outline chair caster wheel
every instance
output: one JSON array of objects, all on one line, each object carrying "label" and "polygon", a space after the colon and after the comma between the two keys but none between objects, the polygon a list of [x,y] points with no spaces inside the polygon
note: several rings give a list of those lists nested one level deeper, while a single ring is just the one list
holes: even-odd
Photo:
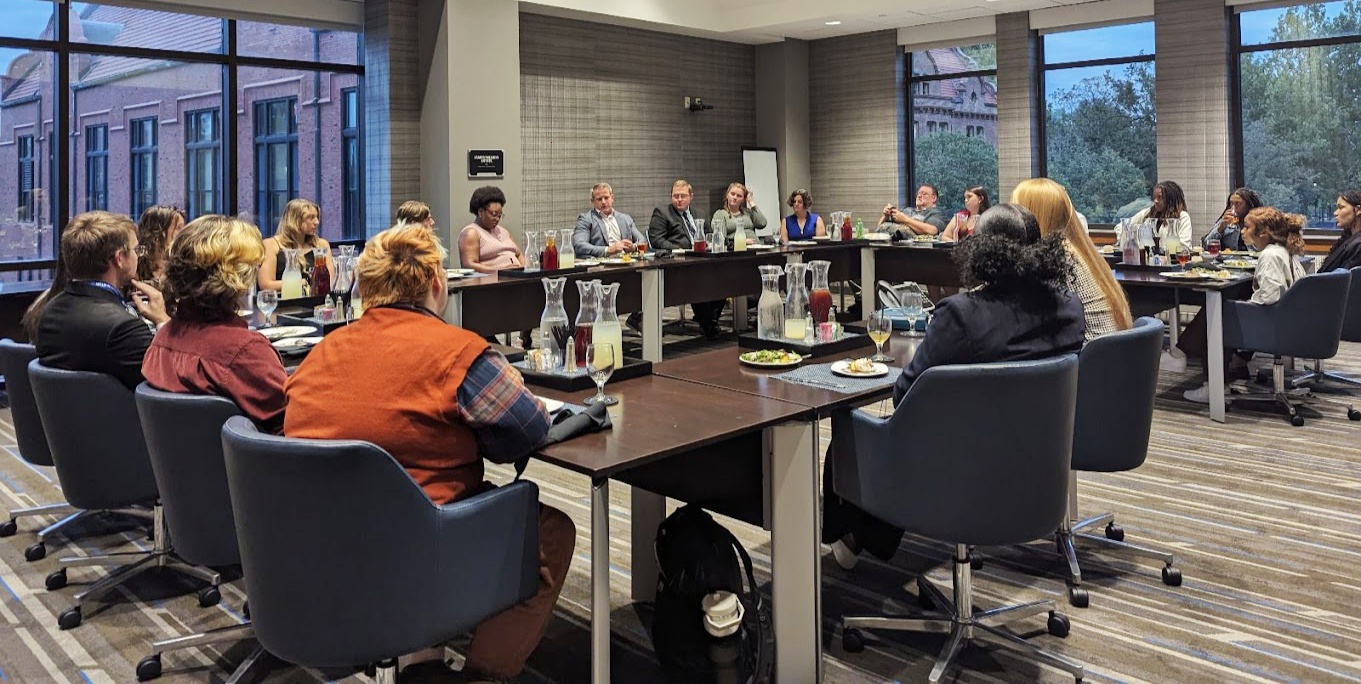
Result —
[{"label": "chair caster wheel", "polygon": [[46,557],[47,550],[44,542],[38,542],[25,549],[25,559],[30,562],[35,562]]},{"label": "chair caster wheel", "polygon": [[1066,638],[1070,632],[1071,626],[1069,618],[1062,613],[1055,611],[1050,611],[1047,626],[1048,632],[1052,635],[1061,638]]},{"label": "chair caster wheel", "polygon": [[160,677],[162,673],[162,663],[160,654],[153,654],[142,659],[136,666],[136,674],[138,682],[144,682],[156,679]]},{"label": "chair caster wheel", "polygon": [[0,537],[7,537],[15,535],[17,532],[17,520],[11,519],[3,523],[0,523]]},{"label": "chair caster wheel", "polygon": [[[1353,408],[1349,408],[1347,414],[1348,419],[1354,421],[1361,421],[1361,411]],[[0,536],[7,536],[3,529],[0,529]],[[12,531],[7,534],[13,534]]]},{"label": "chair caster wheel", "polygon": [[842,647],[844,652],[851,653],[858,653],[863,652],[865,646],[863,636],[860,630],[852,628],[843,629],[842,640]]},{"label": "chair caster wheel", "polygon": [[1182,586],[1183,577],[1179,568],[1167,566],[1162,569],[1161,575],[1163,583],[1169,586]]},{"label": "chair caster wheel", "polygon": [[58,620],[58,625],[61,630],[69,630],[79,626],[82,621],[82,614],[79,606],[68,609],[60,614]]},{"label": "chair caster wheel", "polygon": [[48,591],[55,591],[64,588],[67,584],[67,573],[66,568],[62,568],[47,575],[45,579],[45,586]]},{"label": "chair caster wheel", "polygon": [[1085,608],[1089,607],[1089,593],[1085,588],[1074,586],[1068,590],[1070,604],[1078,608]]},{"label": "chair caster wheel", "polygon": [[219,588],[214,586],[210,586],[199,591],[197,595],[199,606],[205,608],[217,605],[221,599],[221,594]]},{"label": "chair caster wheel", "polygon": [[1105,536],[1109,539],[1115,541],[1123,541],[1125,538],[1125,532],[1121,526],[1111,522],[1105,527]]},{"label": "chair caster wheel", "polygon": [[1299,415],[1295,415],[1290,417],[1290,422],[1292,426],[1299,427],[1304,425],[1305,421],[1303,417]]},{"label": "chair caster wheel", "polygon": [[984,565],[984,561],[982,557],[975,555],[971,555],[970,562],[971,570],[976,571],[981,570]]}]

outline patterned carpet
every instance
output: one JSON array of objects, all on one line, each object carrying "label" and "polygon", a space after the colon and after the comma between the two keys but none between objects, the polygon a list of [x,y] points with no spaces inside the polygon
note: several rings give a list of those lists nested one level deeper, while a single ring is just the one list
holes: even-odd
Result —
[{"label": "patterned carpet", "polygon": [[[1083,566],[1092,607],[1068,610],[1074,628],[1066,641],[1047,636],[1039,618],[1020,623],[1040,643],[1086,663],[1089,682],[1361,682],[1361,424],[1347,422],[1341,409],[1327,407],[1304,428],[1293,428],[1278,415],[1233,409],[1223,426],[1209,421],[1205,408],[1182,401],[1181,391],[1197,384],[1193,374],[1163,374],[1149,462],[1133,473],[1082,477],[1080,502],[1083,512],[1115,511],[1130,541],[1172,547],[1185,574],[1185,586],[1169,589],[1158,580],[1158,566],[1085,554]],[[94,569],[72,570],[70,588],[48,593],[42,586],[56,556],[146,545],[131,526],[106,525],[103,535],[83,537],[76,548],[53,543],[48,559],[28,564],[22,554],[40,523],[32,518],[21,521],[19,535],[0,542],[0,682],[130,682],[150,640],[237,623],[243,597],[238,582],[225,588],[222,605],[199,609],[188,581],[150,574],[87,614],[84,626],[65,633],[56,628],[56,615],[69,605],[69,595],[102,573]],[[923,681],[944,641],[943,635],[886,636],[854,656],[841,651],[838,618],[843,611],[864,614],[914,602],[900,587],[923,570],[948,587],[948,548],[909,537],[891,564],[865,559],[854,572],[843,571],[824,555],[825,680],[829,682]],[[578,524],[578,555],[548,634],[522,681],[588,682],[589,499],[587,479],[536,462],[527,473],[541,485],[544,500],[568,512]],[[1063,600],[1064,588],[1052,541],[1021,548],[989,549],[975,583],[977,603],[987,606],[1045,597]],[[645,628],[646,608],[628,605],[629,539],[624,531],[611,541],[615,682],[648,682],[660,679]],[[17,457],[8,409],[0,413],[0,508],[48,503],[60,499],[51,470],[30,467]],[[1004,653],[972,648],[946,679],[967,682],[1064,682],[1072,679],[1053,670],[1017,661]],[[249,649],[241,645],[179,652],[165,656],[165,682],[220,682]],[[769,536],[748,525],[725,520],[751,550],[760,581],[769,581]],[[268,682],[365,681],[364,677],[280,667],[269,674]],[[614,530],[627,530],[629,492],[624,485],[612,487]],[[1332,366],[1361,372],[1361,346],[1346,346]],[[683,353],[710,345],[679,343],[667,353]],[[493,479],[509,479],[506,468],[492,468]]]}]

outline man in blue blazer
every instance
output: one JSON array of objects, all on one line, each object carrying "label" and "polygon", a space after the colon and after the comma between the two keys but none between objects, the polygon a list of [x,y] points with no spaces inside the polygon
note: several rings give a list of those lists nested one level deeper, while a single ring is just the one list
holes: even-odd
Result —
[{"label": "man in blue blazer", "polygon": [[613,210],[614,194],[610,185],[606,183],[598,183],[591,189],[592,210],[578,215],[572,239],[574,252],[579,257],[596,257],[611,256],[623,251],[630,250],[647,241],[629,215]]}]

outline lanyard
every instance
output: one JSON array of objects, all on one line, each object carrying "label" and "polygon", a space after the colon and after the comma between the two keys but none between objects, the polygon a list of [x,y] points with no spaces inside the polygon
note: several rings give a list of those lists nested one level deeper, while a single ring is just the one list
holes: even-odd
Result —
[{"label": "lanyard", "polygon": [[106,291],[116,296],[123,305],[129,302],[122,292],[112,285],[103,281],[93,280],[73,280],[71,282],[92,286]]}]

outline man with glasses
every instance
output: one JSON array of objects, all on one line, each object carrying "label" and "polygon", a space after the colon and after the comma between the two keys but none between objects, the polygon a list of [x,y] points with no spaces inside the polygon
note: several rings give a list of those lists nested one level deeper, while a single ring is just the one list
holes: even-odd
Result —
[{"label": "man with glasses", "polygon": [[97,210],[74,217],[62,233],[60,245],[61,257],[70,279],[64,289],[47,303],[39,319],[35,344],[38,356],[44,365],[60,369],[96,372],[112,375],[130,389],[141,383],[143,358],[157,330],[170,320],[162,295],[155,287],[135,279],[139,257],[145,255],[145,248],[138,243],[137,226],[127,217]]},{"label": "man with glasses", "polygon": [[[704,240],[703,231],[690,210],[693,194],[692,186],[686,180],[678,180],[673,183],[670,205],[655,208],[649,223],[649,238],[652,248],[660,250],[692,249],[695,240]],[[711,302],[700,302],[691,304],[695,320],[700,326],[706,338],[715,340],[721,335],[717,324],[727,300]]]},{"label": "man with glasses", "polygon": [[934,185],[922,184],[917,191],[915,202],[915,210],[909,213],[904,212],[891,204],[885,207],[880,223],[881,229],[891,230],[894,239],[907,239],[915,235],[925,235],[934,236],[944,231],[948,219],[937,205],[939,192]]}]

